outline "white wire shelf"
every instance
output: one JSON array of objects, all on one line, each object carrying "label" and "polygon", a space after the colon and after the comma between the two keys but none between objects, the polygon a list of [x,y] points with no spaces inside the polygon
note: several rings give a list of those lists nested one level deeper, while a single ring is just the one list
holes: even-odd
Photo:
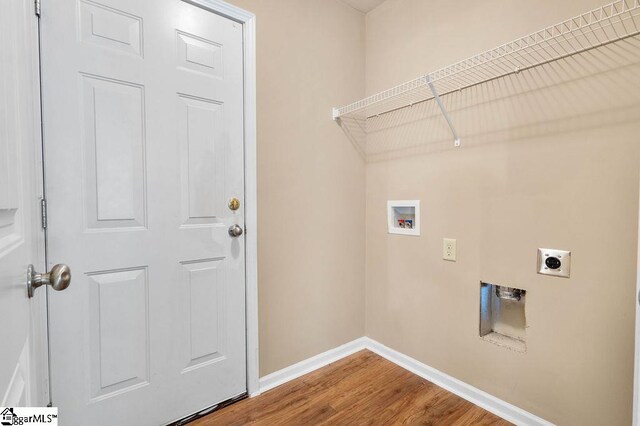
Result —
[{"label": "white wire shelf", "polygon": [[333,119],[351,118],[364,120],[434,99],[438,103],[454,134],[456,145],[460,145],[457,134],[439,98],[447,94],[551,62],[635,36],[640,34],[640,0],[618,0],[546,28],[399,85],[348,105],[333,109]]}]

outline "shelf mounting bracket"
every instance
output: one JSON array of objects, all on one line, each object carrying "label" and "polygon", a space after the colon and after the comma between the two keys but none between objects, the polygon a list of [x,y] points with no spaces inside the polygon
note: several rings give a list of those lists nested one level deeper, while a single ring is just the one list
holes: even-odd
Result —
[{"label": "shelf mounting bracket", "polygon": [[454,137],[454,147],[460,147],[461,143],[460,138],[446,109],[431,79],[430,75],[426,75],[425,79],[433,95],[434,99],[439,107],[452,132]]}]

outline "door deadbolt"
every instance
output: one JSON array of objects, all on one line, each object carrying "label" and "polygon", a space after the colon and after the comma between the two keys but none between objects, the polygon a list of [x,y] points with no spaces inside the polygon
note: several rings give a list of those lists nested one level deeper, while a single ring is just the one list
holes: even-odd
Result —
[{"label": "door deadbolt", "polygon": [[71,279],[71,271],[68,265],[62,264],[57,264],[47,273],[36,273],[33,265],[28,265],[27,278],[27,285],[29,298],[33,297],[34,290],[43,285],[50,285],[54,290],[59,291],[65,290],[70,285]]},{"label": "door deadbolt", "polygon": [[237,198],[233,197],[235,198],[230,199],[228,205],[229,208],[234,211],[240,208],[240,202]]}]

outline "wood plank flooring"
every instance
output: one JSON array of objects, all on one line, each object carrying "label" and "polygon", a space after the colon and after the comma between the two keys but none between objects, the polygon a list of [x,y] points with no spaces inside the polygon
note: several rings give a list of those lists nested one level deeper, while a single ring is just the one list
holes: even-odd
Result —
[{"label": "wood plank flooring", "polygon": [[367,350],[363,350],[355,354],[280,386],[257,397],[244,400],[192,422],[188,426],[241,425],[379,425],[398,424],[421,425],[509,425],[510,423],[435,385]]}]

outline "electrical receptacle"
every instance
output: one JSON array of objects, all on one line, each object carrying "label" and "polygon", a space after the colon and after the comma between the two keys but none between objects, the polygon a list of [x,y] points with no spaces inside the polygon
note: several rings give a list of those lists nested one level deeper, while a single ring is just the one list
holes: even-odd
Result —
[{"label": "electrical receptacle", "polygon": [[457,257],[456,250],[456,239],[452,239],[444,238],[443,241],[443,259],[449,261],[456,261],[456,255]]}]

